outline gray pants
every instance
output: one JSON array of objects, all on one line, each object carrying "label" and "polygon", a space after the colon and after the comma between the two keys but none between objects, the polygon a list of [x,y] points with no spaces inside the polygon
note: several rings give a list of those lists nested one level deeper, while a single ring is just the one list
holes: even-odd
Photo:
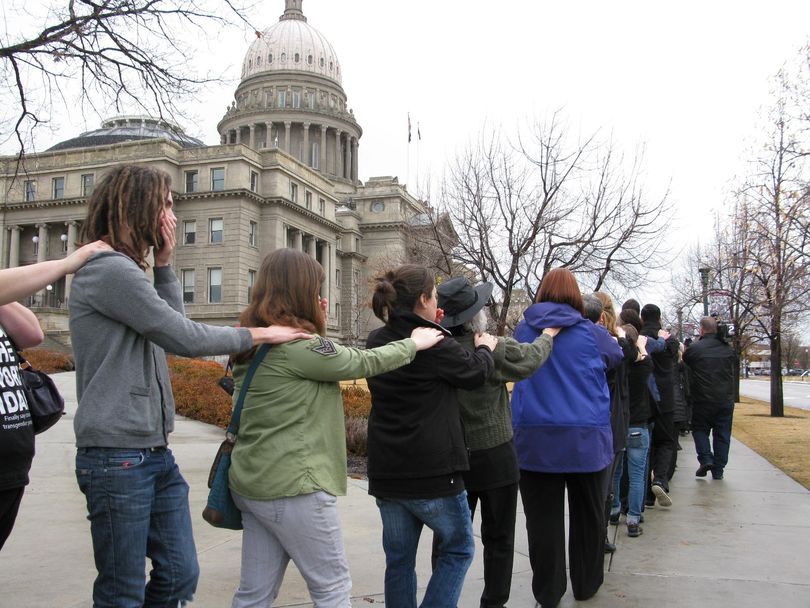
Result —
[{"label": "gray pants", "polygon": [[288,564],[291,558],[306,581],[315,608],[349,608],[350,604],[351,579],[345,555],[335,497],[321,491],[314,493],[272,500],[252,500],[233,493],[235,503],[242,511],[244,525],[240,584],[232,603],[232,608],[269,608],[277,596]]}]

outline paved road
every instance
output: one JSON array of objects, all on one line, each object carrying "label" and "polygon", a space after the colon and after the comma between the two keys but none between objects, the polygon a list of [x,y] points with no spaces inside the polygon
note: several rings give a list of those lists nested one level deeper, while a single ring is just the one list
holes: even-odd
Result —
[{"label": "paved road", "polygon": [[[783,383],[784,405],[807,410],[810,410],[810,383],[794,381],[784,380]],[[770,399],[770,385],[769,380],[763,379],[743,379],[740,383],[740,391],[741,395],[768,402]]]}]

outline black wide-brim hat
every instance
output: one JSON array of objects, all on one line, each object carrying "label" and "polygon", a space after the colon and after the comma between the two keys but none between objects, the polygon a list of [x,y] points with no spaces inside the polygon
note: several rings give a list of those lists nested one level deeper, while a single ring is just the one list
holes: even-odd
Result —
[{"label": "black wide-brim hat", "polygon": [[441,322],[442,327],[449,328],[458,326],[472,319],[488,302],[493,290],[493,283],[483,283],[473,287],[467,278],[463,277],[446,280],[437,287],[438,299],[438,307],[444,310],[445,315]]}]

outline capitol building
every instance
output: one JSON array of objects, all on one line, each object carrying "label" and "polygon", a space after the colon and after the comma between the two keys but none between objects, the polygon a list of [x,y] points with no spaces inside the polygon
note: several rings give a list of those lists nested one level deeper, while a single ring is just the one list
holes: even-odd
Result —
[{"label": "capitol building", "polygon": [[[179,228],[173,266],[181,284],[188,317],[212,324],[234,324],[247,304],[262,258],[279,246],[300,249],[319,261],[327,275],[322,294],[329,299],[328,334],[348,344],[364,338],[370,323],[368,279],[384,267],[406,261],[409,249],[409,227],[423,222],[427,208],[392,177],[375,177],[361,183],[358,178],[363,130],[348,105],[342,82],[342,67],[331,44],[304,16],[301,0],[289,0],[278,22],[265,30],[247,49],[234,99],[218,124],[219,145],[209,146],[185,134],[180,126],[145,116],[110,117],[101,127],[59,143],[43,153],[28,155],[18,174],[15,157],[0,158],[0,266],[13,267],[61,257],[74,250],[92,188],[110,166],[120,163],[145,163],[170,173]],[[71,295],[69,276],[35,295],[29,302],[49,334],[67,339],[66,303]]]}]

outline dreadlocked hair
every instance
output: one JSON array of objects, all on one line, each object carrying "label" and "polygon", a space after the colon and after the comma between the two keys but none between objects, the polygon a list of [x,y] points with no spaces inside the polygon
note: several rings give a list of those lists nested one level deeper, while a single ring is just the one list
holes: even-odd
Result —
[{"label": "dreadlocked hair", "polygon": [[[87,215],[82,227],[80,239],[85,244],[99,239],[107,242],[113,249],[129,256],[143,269],[147,268],[146,258],[151,246],[161,246],[160,219],[171,185],[171,179],[168,173],[152,167],[130,164],[114,166],[96,186],[88,204]],[[131,241],[131,248],[125,241],[127,235]]]}]

